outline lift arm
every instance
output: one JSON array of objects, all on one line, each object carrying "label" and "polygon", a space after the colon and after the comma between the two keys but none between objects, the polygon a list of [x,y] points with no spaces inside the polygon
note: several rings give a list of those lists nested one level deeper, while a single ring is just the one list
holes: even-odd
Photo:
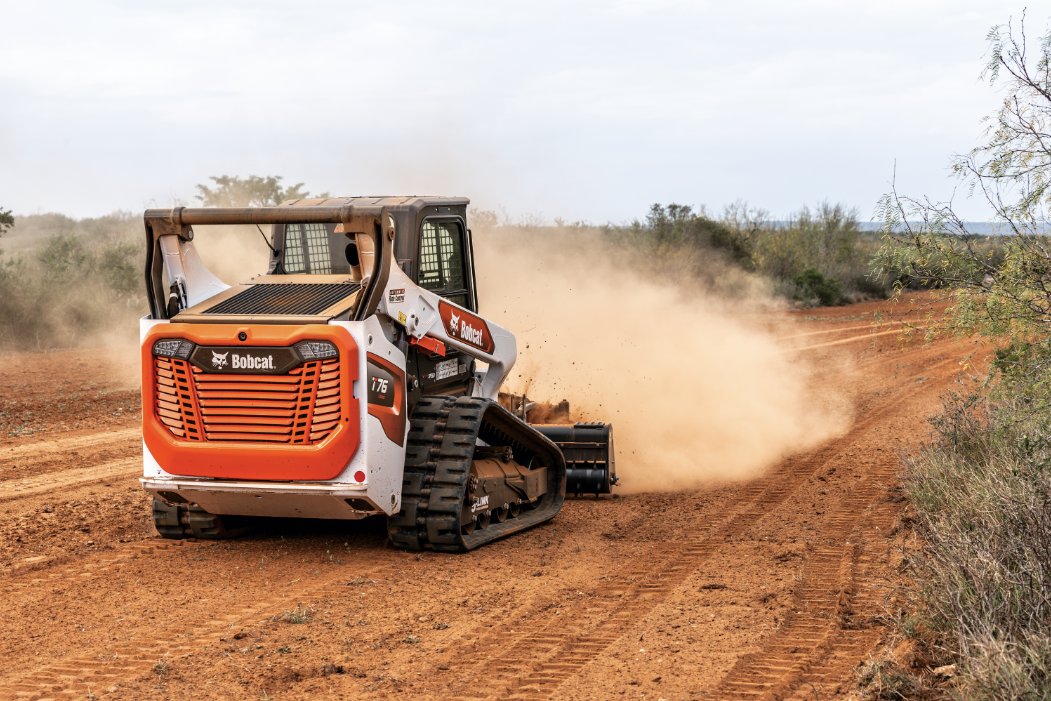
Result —
[{"label": "lift arm", "polygon": [[517,357],[516,337],[508,330],[417,285],[398,266],[392,266],[388,277],[386,291],[379,304],[379,311],[405,328],[410,337],[419,343],[441,349],[434,341],[457,349],[487,364],[487,369],[473,391],[473,395],[496,400],[501,386],[513,367]]}]

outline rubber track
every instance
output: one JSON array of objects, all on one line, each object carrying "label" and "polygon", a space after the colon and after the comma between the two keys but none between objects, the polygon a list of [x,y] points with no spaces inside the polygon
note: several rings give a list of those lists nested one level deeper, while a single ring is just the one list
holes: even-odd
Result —
[{"label": "rubber track", "polygon": [[[549,520],[560,511],[565,498],[566,468],[562,453],[554,443],[491,400],[469,397],[423,397],[418,403],[412,417],[406,452],[401,511],[387,521],[392,545],[403,549],[464,552]],[[467,482],[475,448],[479,438],[490,445],[510,446],[516,460],[526,466],[536,459],[548,467],[549,480],[548,491],[533,508],[523,510],[519,516],[463,535],[460,529],[460,516],[467,490]]]}]

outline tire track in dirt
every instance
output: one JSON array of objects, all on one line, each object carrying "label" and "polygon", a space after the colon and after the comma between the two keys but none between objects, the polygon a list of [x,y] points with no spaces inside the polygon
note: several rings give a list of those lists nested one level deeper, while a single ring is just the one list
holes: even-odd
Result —
[{"label": "tire track in dirt", "polygon": [[34,558],[29,562],[8,569],[0,574],[0,581],[6,589],[13,590],[22,589],[40,592],[40,596],[45,597],[50,596],[52,590],[44,585],[55,583],[77,581],[87,583],[97,578],[110,576],[115,567],[146,555],[165,551],[184,545],[183,541],[154,539],[126,543],[107,551],[95,554],[89,558],[82,558],[73,563],[67,558],[58,559]]},{"label": "tire track in dirt", "polygon": [[72,467],[87,468],[102,462],[109,462],[141,455],[141,428],[125,428],[116,431],[59,437],[49,440],[27,443],[0,449],[0,479],[7,480],[0,483],[0,500],[2,500],[5,486],[13,486],[16,479],[24,478],[26,484],[34,478],[49,479],[46,475],[67,470]]},{"label": "tire track in dirt", "polygon": [[[749,527],[769,515],[807,481],[853,443],[856,436],[877,426],[913,387],[904,384],[866,409],[865,417],[854,425],[848,434],[806,455],[790,459],[780,469],[755,483],[741,487],[730,514],[685,542],[659,546],[649,558],[639,558],[614,581],[607,582],[600,595],[570,621],[552,621],[542,610],[518,619],[515,633],[503,628],[478,632],[477,640],[443,661],[444,666],[468,670],[487,676],[486,690],[458,690],[466,698],[548,699],[558,688],[632,629],[633,624],[661,603],[723,545],[731,535]],[[841,552],[835,549],[815,554],[814,566],[827,574],[829,557],[840,567]],[[853,498],[843,509],[844,523],[855,524],[858,518],[857,502],[864,497]],[[532,657],[512,657],[501,653],[508,649],[532,651]],[[922,367],[924,373],[952,360],[944,360]],[[924,357],[939,351],[929,348],[920,353]],[[841,530],[838,520],[833,527]]]},{"label": "tire track in dirt", "polygon": [[[145,674],[163,657],[176,659],[217,643],[234,628],[261,624],[293,602],[337,598],[346,595],[345,572],[339,569],[305,587],[291,587],[233,609],[215,619],[162,623],[145,632],[129,635],[122,644],[106,649],[95,649],[92,654],[67,657],[13,678],[0,680],[0,697],[10,693],[14,698],[39,699],[55,695],[105,694],[101,688]],[[613,613],[600,628],[575,643],[560,659],[585,661],[580,652],[598,652],[622,634],[625,624],[642,609],[658,604],[657,597],[670,591],[671,584],[689,573],[686,567],[707,557],[719,533],[751,521],[767,510],[763,504],[787,498],[789,490],[785,484],[765,490],[758,485],[744,488],[752,498],[744,501],[746,508],[727,519],[725,529],[685,548],[685,558],[666,547],[657,574],[640,565],[612,581],[592,614]],[[43,576],[27,578],[16,586],[39,587],[46,582],[87,581],[113,577],[118,566],[134,559],[152,554],[168,556],[173,548],[212,547],[216,544],[158,540],[127,547],[89,563],[78,561],[49,570]],[[396,574],[401,565],[400,553],[386,550],[369,553],[383,560],[355,571],[355,576],[377,579]],[[505,630],[490,640],[494,653],[508,643]],[[543,635],[520,635],[526,645],[543,644]],[[493,632],[493,626],[486,622],[485,628]],[[818,458],[805,461],[809,465]]]},{"label": "tire track in dirt", "polygon": [[57,453],[70,453],[88,448],[124,442],[141,442],[141,428],[131,428],[99,433],[76,436],[71,436],[22,444],[5,448],[0,451],[0,465],[16,460],[32,457],[38,457],[42,454]]},{"label": "tire track in dirt", "polygon": [[[876,621],[888,592],[882,581],[883,560],[889,553],[888,543],[865,537],[854,562],[853,577],[841,615],[840,624],[825,641],[822,656],[809,660],[801,674],[790,687],[790,698],[811,700],[815,698],[830,697],[837,693],[838,688],[853,678],[852,670],[876,648],[881,636],[881,627]],[[876,504],[870,514],[874,521],[885,524],[897,518],[901,508],[893,503]]]},{"label": "tire track in dirt", "polygon": [[136,474],[142,471],[142,458],[134,457],[117,460],[97,465],[45,473],[37,476],[0,481],[0,503],[6,502],[91,483],[102,482],[116,478]]},{"label": "tire track in dirt", "polygon": [[[851,620],[860,603],[859,587],[871,588],[864,575],[862,561],[871,562],[874,544],[858,532],[861,527],[893,520],[898,508],[877,504],[879,482],[870,482],[856,494],[840,502],[836,512],[824,521],[828,528],[821,533],[822,540],[841,540],[843,547],[817,547],[805,561],[801,581],[794,594],[793,612],[778,631],[764,643],[761,650],[742,657],[718,686],[721,698],[730,699],[784,698],[797,692],[810,699],[812,686],[834,677],[837,682],[845,677],[838,672],[847,671],[878,641],[878,630],[871,628],[850,629],[855,623]],[[848,670],[837,669],[840,665],[829,664],[834,659],[848,666]],[[875,604],[873,595],[866,603]],[[822,658],[827,661],[825,665],[819,665]]]},{"label": "tire track in dirt", "polygon": [[[232,592],[230,606],[219,611],[201,612],[196,618],[183,612],[165,621],[156,621],[145,631],[129,631],[120,643],[109,647],[97,647],[89,654],[79,654],[56,660],[22,674],[0,679],[0,698],[39,700],[58,696],[80,698],[89,693],[97,697],[106,695],[104,688],[149,672],[160,661],[178,659],[220,642],[238,629],[260,625],[294,604],[305,600],[340,597],[347,591],[347,570],[335,568],[304,587],[294,581],[246,604]],[[81,581],[118,576],[117,567],[134,559],[151,555],[164,555],[174,570],[178,565],[170,559],[172,552],[180,549],[191,552],[199,548],[215,548],[215,542],[158,540],[133,545],[86,564],[80,561],[50,570],[44,576],[20,582],[20,586],[36,587],[47,581]],[[354,568],[354,577],[379,579],[396,572],[402,564],[401,554],[386,549],[369,553],[374,563]]]},{"label": "tire track in dirt", "polygon": [[[20,675],[0,679],[0,698],[48,698],[54,695],[82,697],[86,693],[99,694],[100,686],[131,678],[147,671],[164,656],[179,657],[220,639],[230,626],[254,624],[267,620],[265,613],[279,612],[282,604],[307,597],[336,596],[343,588],[343,571],[337,571],[315,580],[306,588],[296,587],[273,592],[271,596],[254,599],[251,604],[234,606],[219,616],[195,621],[176,616],[176,621],[152,628],[149,632],[129,635],[119,646],[58,660]],[[87,559],[31,559],[3,572],[0,582],[4,589],[50,597],[58,585],[90,586],[94,581],[119,580],[121,567],[143,558],[168,558],[180,551],[215,547],[215,543],[158,539],[125,544]],[[136,474],[141,470],[141,457],[136,456],[95,465],[0,482],[0,504]],[[5,458],[37,457],[44,450],[47,457],[54,458],[88,448],[122,443],[140,436],[138,428],[124,431],[63,438],[23,445],[5,452]],[[358,575],[377,577],[397,566],[391,552],[386,552],[385,564],[355,570]]]},{"label": "tire track in dirt", "polygon": [[[889,335],[902,333],[902,329],[893,329],[886,331],[876,332],[830,341],[800,347],[790,348],[786,348],[784,352],[799,352],[812,350],[847,344]],[[913,326],[912,329],[921,330],[927,327],[924,326]]]},{"label": "tire track in dirt", "polygon": [[[90,654],[66,656],[18,675],[0,679],[0,697],[37,700],[58,697],[79,698],[88,693],[100,698],[107,695],[106,688],[142,677],[163,660],[174,661],[216,645],[236,632],[256,629],[296,604],[343,600],[347,596],[351,582],[365,580],[395,580],[404,572],[406,553],[386,548],[376,549],[365,546],[357,559],[352,573],[340,567],[313,578],[306,587],[299,582],[268,590],[264,596],[254,596],[251,603],[245,603],[234,592],[232,604],[217,615],[211,610],[188,615],[185,611],[172,620],[155,623],[146,631],[128,631],[121,643],[113,646],[95,646]],[[54,596],[57,585],[89,586],[92,581],[119,580],[124,576],[120,568],[137,560],[164,558],[166,567],[177,572],[183,560],[194,559],[201,551],[219,548],[223,544],[215,541],[167,540],[158,538],[124,546],[86,561],[56,563],[47,570],[13,573],[6,583],[12,588],[30,592],[29,603],[34,592],[45,598]],[[7,654],[8,650],[0,650],[0,658]]]},{"label": "tire track in dirt", "polygon": [[[841,547],[818,547],[804,563],[801,582],[794,595],[793,612],[778,631],[764,642],[760,650],[740,658],[718,686],[723,699],[810,699],[827,685],[838,686],[856,665],[879,642],[879,627],[872,625],[872,619],[879,614],[881,593],[879,575],[880,565],[879,550],[886,554],[888,547],[886,537],[901,509],[889,491],[899,467],[897,456],[890,455],[851,485],[851,494],[835,504],[834,511],[823,520],[824,527],[818,537],[822,542],[843,542]],[[925,372],[955,361],[947,359],[925,367]]]},{"label": "tire track in dirt", "polygon": [[[573,676],[632,629],[632,623],[643,617],[666,598],[721,547],[729,535],[752,524],[758,518],[787,499],[800,482],[823,465],[833,451],[827,450],[795,464],[790,480],[777,484],[751,486],[742,489],[731,514],[697,536],[676,545],[660,547],[645,562],[641,559],[604,587],[600,595],[579,612],[575,620],[550,622],[537,615],[523,622],[525,630],[509,635],[507,630],[492,634],[469,656],[480,660],[472,665],[469,660],[464,666],[487,670],[490,677],[487,691],[476,694],[473,698],[545,699],[551,696],[563,682]],[[510,658],[500,653],[504,648],[532,651],[533,658]]]},{"label": "tire track in dirt", "polygon": [[796,333],[789,335],[777,337],[775,340],[780,341],[793,340],[793,339],[847,332],[861,330],[867,330],[874,331],[880,326],[901,325],[907,323],[903,321],[890,321],[880,322],[872,321],[867,324],[861,325],[826,329]]},{"label": "tire track in dirt", "polygon": [[[125,487],[133,484],[132,480],[141,472],[140,433],[139,429],[122,429],[117,431],[58,437],[53,439],[24,444],[0,450],[0,498],[3,511],[0,517],[0,538],[4,545],[5,568],[0,571],[0,576],[10,576],[22,572],[39,570],[67,559],[69,554],[41,553],[48,548],[23,531],[28,522],[39,524],[42,512],[56,513],[55,518],[77,518],[75,505],[97,497],[91,491],[93,485]],[[64,541],[56,539],[51,550],[75,547],[77,541]],[[66,520],[67,531],[76,529]]]}]

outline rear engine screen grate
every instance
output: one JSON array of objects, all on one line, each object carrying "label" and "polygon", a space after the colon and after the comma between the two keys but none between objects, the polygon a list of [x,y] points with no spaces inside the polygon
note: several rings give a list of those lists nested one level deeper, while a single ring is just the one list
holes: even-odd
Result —
[{"label": "rear engine screen grate", "polygon": [[291,283],[293,284],[257,284],[203,311],[203,314],[214,315],[314,315],[319,314],[343,299],[355,293],[359,288],[357,283],[327,284],[323,283],[305,284]]},{"label": "rear engine screen grate", "polygon": [[313,444],[328,438],[341,419],[339,358],[322,361],[309,361],[285,375],[221,374],[204,373],[181,358],[154,357],[156,395],[155,414],[176,438],[187,441]]}]

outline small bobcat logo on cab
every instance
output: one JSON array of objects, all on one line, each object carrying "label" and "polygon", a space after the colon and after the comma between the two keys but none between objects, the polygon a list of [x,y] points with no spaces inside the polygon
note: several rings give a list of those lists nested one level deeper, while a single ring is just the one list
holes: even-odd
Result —
[{"label": "small bobcat logo on cab", "polygon": [[449,325],[449,330],[454,336],[458,335],[460,314],[450,314]]},{"label": "small bobcat logo on cab", "polygon": [[224,368],[227,364],[227,359],[229,355],[229,351],[226,353],[220,354],[212,351],[212,364],[214,368],[220,369]]}]

